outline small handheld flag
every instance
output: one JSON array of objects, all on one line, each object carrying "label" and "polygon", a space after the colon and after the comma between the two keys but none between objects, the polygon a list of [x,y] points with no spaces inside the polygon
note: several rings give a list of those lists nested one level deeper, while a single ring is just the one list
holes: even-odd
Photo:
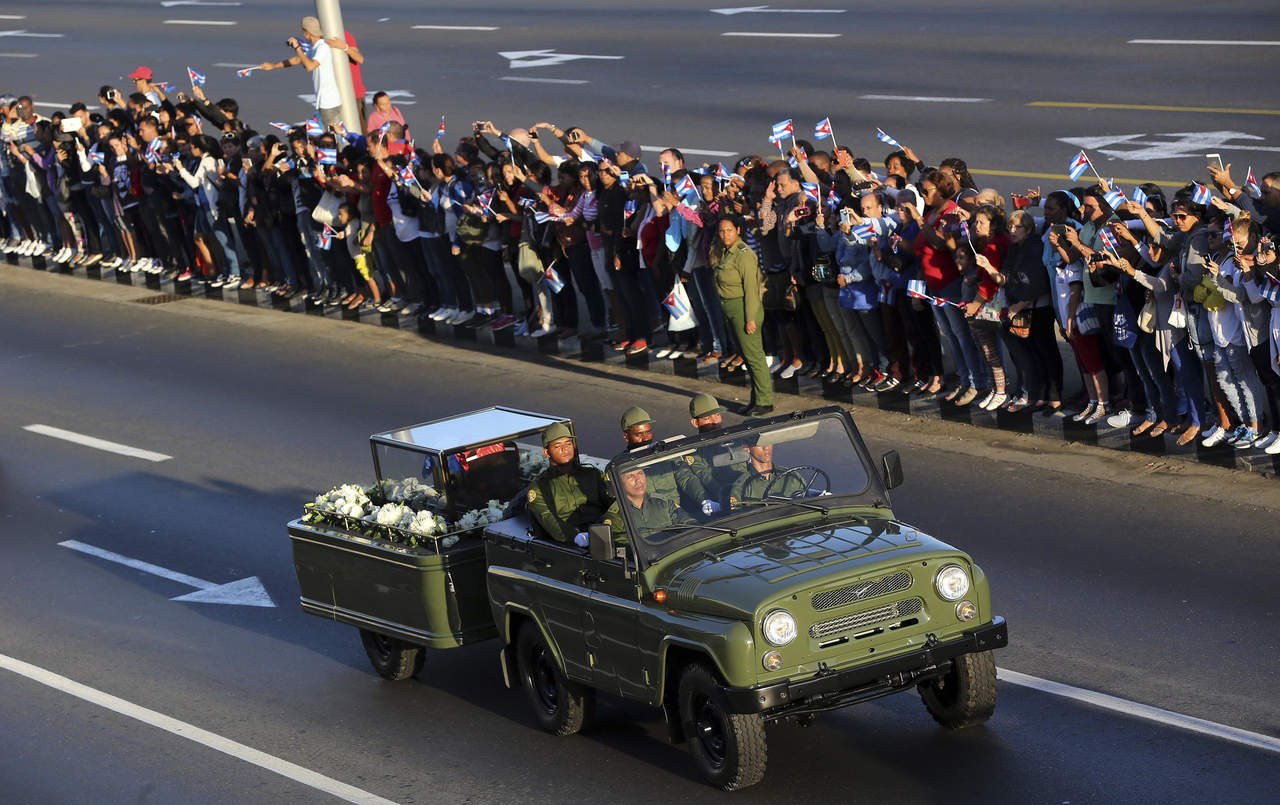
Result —
[{"label": "small handheld flag", "polygon": [[696,186],[688,174],[686,173],[673,189],[676,194],[682,196],[696,189]]},{"label": "small handheld flag", "polygon": [[254,71],[261,68],[255,67],[250,67],[237,70],[237,77],[242,79],[247,77]]},{"label": "small handheld flag", "polygon": [[970,244],[972,247],[971,232],[968,221],[962,221],[960,223],[960,229],[961,233]]},{"label": "small handheld flag", "polygon": [[663,182],[665,187],[670,188],[671,184],[671,172],[670,167],[667,163],[662,163]]},{"label": "small handheld flag", "polygon": [[1195,204],[1202,205],[1206,205],[1210,203],[1212,199],[1212,194],[1208,187],[1197,182],[1193,182],[1193,187],[1192,200]]},{"label": "small handheld flag", "polygon": [[161,89],[166,94],[171,92],[176,89],[175,85],[168,82],[155,82],[155,85]]},{"label": "small handheld flag", "polygon": [[723,163],[718,163],[715,173],[716,180],[727,181],[731,179],[731,173]]},{"label": "small handheld flag", "polygon": [[818,184],[802,182],[801,187],[806,198],[815,202],[819,201],[820,196]]},{"label": "small handheld flag", "polygon": [[863,223],[853,227],[850,232],[851,236],[860,241],[865,241],[877,235],[873,221],[865,219]]},{"label": "small handheld flag", "polygon": [[317,236],[317,241],[316,245],[323,250],[328,250],[331,245],[331,240],[334,233],[333,229],[327,225],[323,225],[322,231]]},{"label": "small handheld flag", "polygon": [[1108,192],[1104,194],[1104,199],[1113,210],[1119,208],[1119,206],[1127,201],[1124,193],[1119,187],[1113,184]]},{"label": "small handheld flag", "polygon": [[828,137],[832,137],[833,133],[829,117],[820,121],[815,125],[814,136],[814,140],[820,140]]},{"label": "small handheld flag", "polygon": [[274,121],[269,123],[272,127],[283,132],[288,132],[293,128],[292,124],[282,122]]},{"label": "small handheld flag", "polygon": [[898,141],[887,134],[882,129],[877,128],[875,136],[879,140],[884,143],[893,147],[901,149],[902,147]]},{"label": "small handheld flag", "polygon": [[1224,222],[1222,241],[1224,243],[1228,243],[1232,241],[1234,233],[1232,219],[1226,218]]},{"label": "small handheld flag", "polygon": [[829,192],[826,201],[828,206],[833,210],[839,207],[842,202],[841,198],[835,191],[833,187]]},{"label": "small handheld flag", "polygon": [[663,304],[667,309],[673,318],[678,319],[687,315],[690,311],[688,305],[673,291],[663,300]]},{"label": "small handheld flag", "polygon": [[920,279],[913,279],[908,281],[907,288],[908,295],[915,298],[930,298],[926,289],[925,281]]},{"label": "small handheld flag", "polygon": [[314,116],[305,122],[307,136],[316,137],[322,136],[325,132],[325,128],[320,120],[318,116]]},{"label": "small handheld flag", "polygon": [[1114,253],[1117,252],[1118,242],[1115,237],[1110,231],[1104,229],[1099,231],[1099,238],[1103,245]]},{"label": "small handheld flag", "polygon": [[477,201],[482,210],[488,212],[492,212],[491,208],[491,204],[495,196],[495,191],[491,188],[482,193],[477,197]]},{"label": "small handheld flag", "polygon": [[1264,278],[1259,283],[1261,296],[1273,305],[1280,305],[1280,281],[1269,273],[1265,273]]},{"label": "small handheld flag", "polygon": [[318,162],[323,165],[336,165],[337,161],[337,149],[317,148],[315,149]]},{"label": "small handheld flag", "polygon": [[409,184],[416,183],[417,180],[411,165],[406,165],[398,170],[398,177],[401,182],[405,184]]},{"label": "small handheld flag", "polygon": [[104,155],[95,148],[88,151],[88,156],[92,164],[100,165],[104,164]]},{"label": "small handheld flag", "polygon": [[206,82],[206,76],[199,72],[188,66],[187,69],[191,85],[194,87],[200,86],[204,86]]},{"label": "small handheld flag", "polygon": [[551,222],[561,221],[563,217],[550,212],[538,211],[534,211],[534,219],[537,224],[545,224]]},{"label": "small handheld flag", "polygon": [[561,292],[564,287],[564,283],[555,269],[553,265],[548,267],[544,273],[542,280],[548,289],[557,294]]},{"label": "small handheld flag", "polygon": [[637,202],[633,199],[632,199],[625,202],[623,211],[624,213],[624,221],[630,219],[635,213],[637,209]]},{"label": "small handheld flag", "polygon": [[1075,181],[1084,173],[1086,169],[1090,168],[1091,164],[1085,152],[1082,150],[1069,162],[1068,169],[1068,174],[1071,180]]},{"label": "small handheld flag", "polygon": [[443,114],[437,131],[436,138],[439,139],[443,137],[446,132],[445,121],[445,117]]},{"label": "small handheld flag", "polygon": [[794,131],[793,124],[791,119],[787,119],[774,124],[772,128],[772,134],[774,138],[781,138],[789,135],[794,136]]},{"label": "small handheld flag", "polygon": [[1250,166],[1244,181],[1244,188],[1255,198],[1259,198],[1261,195],[1260,187],[1256,179]]},{"label": "small handheld flag", "polygon": [[1148,200],[1147,194],[1139,187],[1135,187],[1132,192],[1132,201],[1142,207],[1145,207]]}]

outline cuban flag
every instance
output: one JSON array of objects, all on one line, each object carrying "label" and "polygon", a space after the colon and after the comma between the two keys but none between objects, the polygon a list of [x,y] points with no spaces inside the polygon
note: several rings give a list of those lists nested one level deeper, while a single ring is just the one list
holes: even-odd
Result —
[{"label": "cuban flag", "polygon": [[960,229],[961,233],[965,239],[971,243],[971,231],[969,225],[967,221],[960,221]]},{"label": "cuban flag", "polygon": [[932,298],[927,292],[925,281],[920,279],[913,279],[908,281],[907,286],[907,295],[913,298],[928,299]]},{"label": "cuban flag", "polygon": [[1233,238],[1233,226],[1232,221],[1229,217],[1224,220],[1222,242],[1225,243],[1230,243]]},{"label": "cuban flag", "polygon": [[1104,194],[1104,199],[1113,210],[1119,208],[1119,206],[1127,201],[1125,195],[1119,186],[1113,184],[1108,192]]},{"label": "cuban flag", "polygon": [[1082,149],[1069,163],[1068,168],[1068,174],[1072,181],[1077,180],[1090,166],[1090,160]]},{"label": "cuban flag", "polygon": [[1132,192],[1132,201],[1140,206],[1145,207],[1148,200],[1147,194],[1139,187],[1135,187]]},{"label": "cuban flag", "polygon": [[315,137],[322,136],[325,132],[325,128],[320,120],[318,116],[314,116],[305,122],[307,136]]},{"label": "cuban flag", "polygon": [[697,189],[696,186],[688,174],[686,173],[674,188],[674,192],[678,195],[683,196]]},{"label": "cuban flag", "polygon": [[237,70],[237,77],[242,79],[247,77],[255,70],[260,68],[252,67]]},{"label": "cuban flag", "polygon": [[168,82],[156,82],[156,86],[160,88],[165,94],[173,92],[176,88],[175,85]]},{"label": "cuban flag", "polygon": [[898,254],[903,238],[897,234],[891,235],[891,249],[894,254]]},{"label": "cuban flag", "polygon": [[492,188],[477,196],[477,201],[482,210],[491,212],[491,204],[495,196],[495,192]]},{"label": "cuban flag", "polygon": [[544,224],[562,220],[562,216],[557,215],[550,212],[538,211],[534,211],[534,219],[537,224]]},{"label": "cuban flag", "polygon": [[104,155],[94,147],[88,151],[88,155],[89,159],[92,164],[100,165],[104,164]]},{"label": "cuban flag", "polygon": [[1261,194],[1260,186],[1256,179],[1250,166],[1244,181],[1244,188],[1255,198],[1260,198]]},{"label": "cuban flag", "polygon": [[828,117],[817,123],[814,130],[814,139],[819,140],[824,139],[833,135],[831,124]]},{"label": "cuban flag", "polygon": [[624,221],[629,219],[636,213],[637,207],[637,202],[633,199],[632,199],[625,202],[624,207]]},{"label": "cuban flag", "polygon": [[687,315],[690,311],[688,306],[673,290],[663,301],[663,305],[667,308],[673,318],[679,319]]},{"label": "cuban flag", "polygon": [[1099,231],[1099,238],[1105,247],[1115,252],[1118,247],[1118,242],[1115,237],[1110,231],[1104,229]]},{"label": "cuban flag", "polygon": [[323,225],[321,232],[317,236],[317,240],[316,245],[323,250],[329,250],[334,231],[329,225]]},{"label": "cuban flag", "polygon": [[1261,296],[1273,305],[1280,305],[1280,281],[1270,274],[1265,273],[1259,283]]},{"label": "cuban flag", "polygon": [[715,179],[723,181],[728,181],[731,177],[731,173],[723,163],[718,163],[715,172]]},{"label": "cuban flag", "polygon": [[671,183],[670,177],[671,173],[670,166],[663,162],[661,166],[662,168],[663,180],[664,186],[669,188]]},{"label": "cuban flag", "polygon": [[877,235],[874,222],[870,220],[864,220],[863,223],[853,227],[850,232],[851,236],[860,241],[866,241]]},{"label": "cuban flag", "polygon": [[441,120],[439,126],[437,130],[436,138],[439,139],[445,135],[446,131],[445,121],[445,117],[446,116],[442,115]]},{"label": "cuban flag", "polygon": [[398,170],[398,177],[401,182],[405,184],[412,184],[417,182],[416,176],[411,165],[405,165]]},{"label": "cuban flag", "polygon": [[204,86],[206,82],[206,76],[199,72],[188,66],[187,69],[191,85],[194,87],[200,86]]},{"label": "cuban flag", "polygon": [[893,147],[901,149],[902,147],[898,141],[887,134],[882,129],[877,128],[875,136],[880,141]]},{"label": "cuban flag", "polygon": [[841,198],[835,191],[833,187],[829,192],[826,201],[827,205],[833,210],[839,207],[842,202]]},{"label": "cuban flag", "polygon": [[155,163],[162,144],[161,138],[157,137],[150,142],[146,148],[145,155],[148,162]]},{"label": "cuban flag", "polygon": [[579,145],[580,152],[581,154],[580,161],[585,162],[593,162],[599,165],[602,163],[602,157],[594,153],[584,146]]},{"label": "cuban flag", "polygon": [[815,202],[820,201],[820,191],[818,184],[801,182],[801,187],[806,198]]},{"label": "cuban flag", "polygon": [[510,138],[506,136],[502,137],[502,141],[507,152],[514,157],[514,153],[512,149],[512,144]]},{"label": "cuban flag", "polygon": [[1208,187],[1197,182],[1193,182],[1193,186],[1192,201],[1197,204],[1202,205],[1206,205],[1210,203],[1212,199],[1212,194]]},{"label": "cuban flag", "polygon": [[323,165],[336,165],[337,161],[337,149],[319,148],[315,149],[318,162]]},{"label": "cuban flag", "polygon": [[546,287],[554,293],[558,294],[564,289],[564,283],[555,269],[554,264],[548,267],[544,273],[542,280]]},{"label": "cuban flag", "polygon": [[268,124],[282,132],[288,132],[294,127],[290,124],[277,121],[273,121]]},{"label": "cuban flag", "polygon": [[792,119],[787,119],[774,124],[772,128],[772,136],[771,141],[788,136],[794,136],[794,129]]}]

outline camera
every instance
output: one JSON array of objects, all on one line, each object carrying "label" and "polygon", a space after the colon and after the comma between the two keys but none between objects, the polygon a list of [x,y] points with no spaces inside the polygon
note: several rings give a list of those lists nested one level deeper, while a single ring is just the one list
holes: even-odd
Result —
[{"label": "camera", "polygon": [[852,225],[854,215],[854,211],[849,208],[841,208],[840,213],[842,222],[848,224]]},{"label": "camera", "polygon": [[1065,235],[1067,228],[1065,224],[1054,224],[1050,227],[1052,232],[1060,237]]}]

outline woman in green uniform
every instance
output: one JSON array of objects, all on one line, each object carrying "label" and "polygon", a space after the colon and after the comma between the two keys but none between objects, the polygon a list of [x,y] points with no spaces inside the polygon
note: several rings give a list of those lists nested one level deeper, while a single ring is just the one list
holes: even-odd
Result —
[{"label": "woman in green uniform", "polygon": [[752,403],[746,413],[750,415],[763,415],[773,411],[773,384],[766,361],[761,338],[764,312],[761,301],[762,277],[754,251],[741,238],[741,223],[734,217],[723,217],[718,224],[719,243],[714,245],[711,254],[715,271],[715,281],[727,322],[740,345],[741,351],[752,379]]}]

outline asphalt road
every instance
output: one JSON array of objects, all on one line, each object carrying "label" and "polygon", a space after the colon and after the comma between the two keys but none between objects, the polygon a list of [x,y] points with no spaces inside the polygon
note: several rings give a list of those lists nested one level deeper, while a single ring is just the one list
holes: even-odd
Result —
[{"label": "asphalt road", "polygon": [[[418,680],[386,683],[369,669],[355,630],[301,613],[284,525],[318,489],[370,478],[369,433],[499,402],[574,417],[586,452],[609,456],[620,446],[615,416],[633,402],[644,402],[665,434],[681,429],[689,390],[650,378],[629,381],[585,367],[533,363],[425,342],[413,335],[193,300],[150,307],[132,303],[147,292],[3,267],[0,281],[0,652],[397,802],[717,801],[721,796],[696,781],[685,751],[664,743],[657,713],[616,701],[606,702],[589,733],[559,740],[538,731],[520,693],[503,689],[494,643],[431,653]],[[1026,438],[1000,453],[985,431],[957,428],[968,440],[930,435],[944,424],[861,410],[856,416],[873,449],[900,448],[909,480],[894,494],[898,516],[969,551],[989,573],[997,610],[1009,619],[1012,643],[997,656],[1000,667],[1280,738],[1280,707],[1274,696],[1280,542],[1273,482],[1199,466],[1151,477],[1138,460]],[[808,728],[772,728],[769,775],[733,801],[1102,802],[1270,802],[1280,767],[1276,754],[1003,683],[995,717],[985,726],[953,735],[937,729],[914,695],[892,697],[826,716]],[[0,669],[0,788],[12,802],[324,802],[316,790]],[[79,541],[217,584],[256,575],[278,608],[171,602],[192,587],[58,547],[65,540]],[[38,422],[172,456],[158,463],[108,453],[23,430]]]},{"label": "asphalt road", "polygon": [[[1205,153],[1218,153],[1237,170],[1275,168],[1280,147],[1280,89],[1268,77],[1279,65],[1280,15],[1262,0],[1174,7],[1150,0],[1023,6],[914,0],[885,4],[799,0],[728,16],[675,0],[528,3],[451,1],[424,5],[403,1],[345,4],[344,17],[367,56],[367,87],[392,91],[423,140],[445,114],[449,141],[469,130],[471,121],[487,117],[506,129],[542,120],[579,125],[612,144],[631,138],[646,146],[685,148],[694,164],[745,152],[769,153],[768,134],[774,121],[792,117],[802,138],[819,119],[830,116],[837,141],[878,162],[889,149],[872,137],[878,126],[932,162],[957,154],[966,159],[981,183],[1007,191],[1065,183],[1065,165],[1078,148],[1086,147],[1105,176],[1179,184],[1204,177]],[[61,105],[91,98],[103,82],[131,90],[127,74],[141,61],[155,69],[156,77],[186,89],[186,64],[207,72],[210,97],[233,95],[260,130],[272,119],[302,120],[311,113],[298,94],[310,93],[310,78],[297,69],[235,78],[235,68],[291,55],[282,44],[314,4],[249,0],[233,5],[163,5],[153,2],[3,4],[5,91],[36,93],[40,102]],[[1134,39],[1216,41],[1245,38],[1263,45],[1130,44]],[[845,13],[772,13],[795,8],[841,10]],[[31,38],[13,31],[62,36]]]}]

